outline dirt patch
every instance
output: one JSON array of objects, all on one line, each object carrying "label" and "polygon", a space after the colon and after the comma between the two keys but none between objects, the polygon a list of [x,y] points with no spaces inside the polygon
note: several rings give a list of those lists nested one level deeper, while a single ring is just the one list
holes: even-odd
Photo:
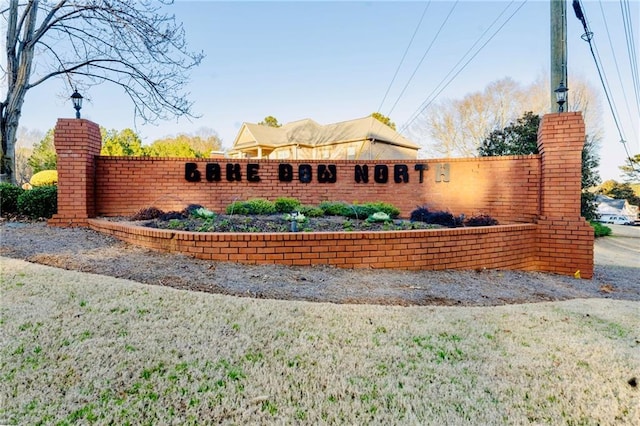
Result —
[{"label": "dirt patch", "polygon": [[640,269],[626,266],[596,264],[594,280],[582,280],[551,274],[494,270],[462,271],[412,271],[357,269],[343,269],[327,266],[298,267],[278,265],[243,265],[234,263],[204,261],[181,255],[156,252],[126,244],[108,236],[84,228],[52,228],[41,222],[32,223],[3,221],[0,225],[0,256],[12,257],[56,267],[128,279],[147,284],[167,286],[182,289],[247,297],[363,304],[484,306],[598,297],[602,298],[640,300]]}]

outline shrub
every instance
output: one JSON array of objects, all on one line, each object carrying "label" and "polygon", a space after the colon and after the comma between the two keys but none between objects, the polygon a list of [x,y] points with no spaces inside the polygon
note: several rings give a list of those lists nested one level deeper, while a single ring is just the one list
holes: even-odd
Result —
[{"label": "shrub", "polygon": [[226,214],[232,215],[235,214],[244,215],[249,213],[248,207],[246,206],[245,202],[241,201],[235,201],[228,205],[225,210]]},{"label": "shrub", "polygon": [[464,225],[469,227],[486,226],[494,226],[499,224],[497,220],[488,215],[479,215],[477,216],[473,216],[469,218],[464,221]]},{"label": "shrub", "polygon": [[139,210],[130,217],[130,220],[136,221],[141,220],[147,220],[159,218],[165,212],[155,207],[147,207]]},{"label": "shrub", "polygon": [[451,213],[442,211],[431,212],[425,207],[420,207],[411,212],[410,219],[413,221],[419,221],[424,222],[429,224],[433,224],[450,227],[455,227],[461,224],[461,218],[455,218]]},{"label": "shrub", "polygon": [[281,197],[276,199],[274,203],[276,212],[281,213],[290,213],[299,210],[301,203],[300,201],[294,198]]},{"label": "shrub", "polygon": [[16,213],[18,210],[18,198],[24,191],[21,187],[8,183],[0,183],[0,214]]},{"label": "shrub", "polygon": [[234,202],[228,206],[227,205],[226,212],[228,214],[253,214],[260,215],[271,214],[276,213],[276,208],[274,203],[264,199],[252,199],[247,201],[241,202]]},{"label": "shrub", "polygon": [[388,214],[391,218],[395,218],[399,216],[400,210],[391,204],[382,202],[371,202],[363,204],[366,208],[373,210],[373,213],[378,212],[382,212]]},{"label": "shrub", "polygon": [[190,215],[195,211],[201,208],[203,208],[205,207],[199,204],[190,204],[183,210],[183,214],[186,216],[188,216]]},{"label": "shrub", "polygon": [[325,211],[322,208],[314,206],[306,206],[302,205],[304,206],[300,206],[299,211],[303,214],[308,217],[321,217],[325,215]]},{"label": "shrub", "polygon": [[334,216],[346,216],[350,213],[347,212],[352,208],[346,203],[342,202],[338,202],[324,201],[319,204],[319,208],[321,208],[325,213],[325,215]]},{"label": "shrub", "polygon": [[427,207],[423,206],[417,208],[411,212],[410,216],[410,220],[416,222],[427,222],[427,218],[430,213]]},{"label": "shrub", "polygon": [[41,218],[51,218],[57,211],[57,186],[43,186],[34,188],[32,190],[24,191],[18,198],[17,206],[18,208],[18,213],[34,219]]},{"label": "shrub", "polygon": [[594,234],[596,238],[601,237],[607,236],[611,235],[612,231],[611,228],[597,222],[596,222],[591,221],[590,224],[594,229]]},{"label": "shrub", "polygon": [[34,187],[48,186],[57,185],[58,181],[58,174],[57,170],[43,170],[33,175],[30,180],[29,183]]}]

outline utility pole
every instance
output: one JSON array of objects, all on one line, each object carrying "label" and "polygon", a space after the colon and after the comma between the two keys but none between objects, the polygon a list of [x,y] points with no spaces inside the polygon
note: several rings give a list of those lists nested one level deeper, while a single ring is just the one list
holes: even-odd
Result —
[{"label": "utility pole", "polygon": [[561,82],[568,87],[567,68],[567,27],[566,0],[550,0],[550,76],[550,112],[558,112],[558,106],[555,91]]}]

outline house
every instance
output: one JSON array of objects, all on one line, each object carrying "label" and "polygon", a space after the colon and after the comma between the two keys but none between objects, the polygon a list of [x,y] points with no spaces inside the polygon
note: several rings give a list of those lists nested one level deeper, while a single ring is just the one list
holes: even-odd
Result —
[{"label": "house", "polygon": [[625,199],[616,199],[603,195],[597,195],[596,197],[598,221],[603,223],[618,224],[634,224],[638,219],[638,206],[632,205]]},{"label": "house", "polygon": [[416,159],[420,147],[407,139],[394,130],[373,117],[369,116],[364,118],[325,125],[320,124],[309,118],[285,124],[278,128],[244,122],[228,154],[230,158],[270,159],[285,160],[367,160],[386,159],[393,160]]}]

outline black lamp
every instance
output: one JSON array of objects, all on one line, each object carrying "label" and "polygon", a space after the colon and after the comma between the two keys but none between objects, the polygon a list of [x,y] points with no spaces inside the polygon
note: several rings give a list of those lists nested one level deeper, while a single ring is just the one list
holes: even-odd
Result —
[{"label": "black lamp", "polygon": [[556,95],[556,99],[559,106],[558,112],[563,112],[564,110],[563,105],[566,103],[567,99],[567,93],[569,89],[565,87],[563,82],[560,82],[558,88],[554,90],[554,91]]},{"label": "black lamp", "polygon": [[72,95],[71,94],[72,103],[73,101],[73,106],[76,111],[76,117],[78,120],[81,116],[80,115],[80,110],[82,106],[83,97],[82,96],[76,89]]}]

